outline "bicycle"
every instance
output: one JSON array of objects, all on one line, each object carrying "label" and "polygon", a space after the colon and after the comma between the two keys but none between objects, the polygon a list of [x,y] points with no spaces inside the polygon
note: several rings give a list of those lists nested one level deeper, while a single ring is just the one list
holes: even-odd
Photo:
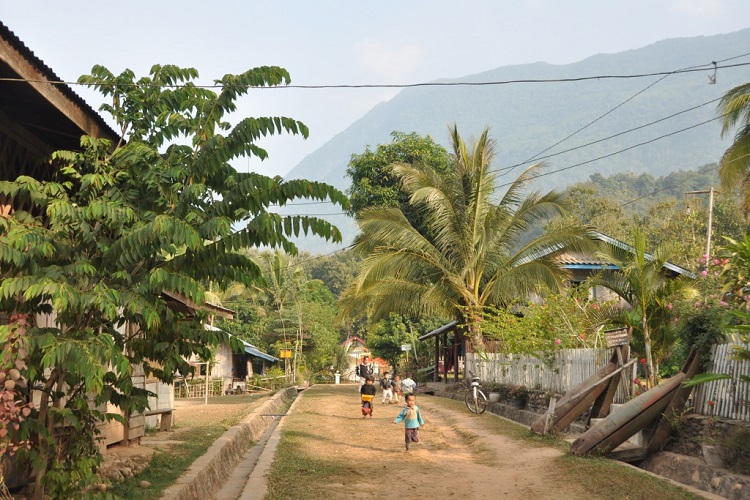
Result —
[{"label": "bicycle", "polygon": [[466,392],[465,399],[465,404],[470,411],[477,414],[481,414],[486,410],[488,399],[484,393],[480,389],[479,377],[474,374],[473,372],[469,371],[469,375],[471,376],[470,390]]}]

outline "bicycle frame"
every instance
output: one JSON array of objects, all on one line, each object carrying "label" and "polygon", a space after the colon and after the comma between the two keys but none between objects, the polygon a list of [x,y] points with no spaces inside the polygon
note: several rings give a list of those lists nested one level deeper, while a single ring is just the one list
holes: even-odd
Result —
[{"label": "bicycle frame", "polygon": [[481,414],[486,410],[487,398],[480,388],[480,378],[472,372],[468,371],[471,378],[470,391],[467,392],[465,399],[466,406],[472,413]]}]

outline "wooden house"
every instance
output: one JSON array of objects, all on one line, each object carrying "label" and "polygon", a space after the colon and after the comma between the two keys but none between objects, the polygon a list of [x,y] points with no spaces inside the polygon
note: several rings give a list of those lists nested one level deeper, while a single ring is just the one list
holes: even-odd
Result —
[{"label": "wooden house", "polygon": [[[228,342],[222,342],[218,347],[215,358],[210,370],[210,378],[214,380],[221,379],[221,393],[226,394],[238,390],[245,392],[247,380],[255,375],[263,375],[270,364],[278,362],[277,358],[260,350],[255,346],[240,339],[241,349],[234,349]],[[204,327],[209,330],[222,331],[216,327],[208,324]],[[195,364],[199,362],[198,357],[194,356],[188,362]]]},{"label": "wooden house", "polygon": [[0,180],[14,179],[20,175],[27,175],[44,181],[51,178],[50,166],[47,161],[51,152],[62,149],[75,150],[79,148],[81,135],[88,135],[117,141],[119,136],[89,105],[58,77],[11,31],[0,22]]},{"label": "wooden house", "polygon": [[[0,22],[0,180],[13,180],[23,175],[40,180],[51,180],[54,167],[48,161],[51,153],[57,150],[76,150],[80,148],[80,139],[84,135],[108,139],[115,145],[120,135],[112,129],[101,116],[67,85],[6,26]],[[103,434],[102,446],[142,436],[147,423],[155,425],[158,417],[173,409],[173,387],[148,377],[136,366],[133,380],[135,386],[148,389],[158,396],[150,399],[151,410],[144,415],[132,415],[128,429],[117,422],[102,423]],[[165,299],[172,309],[189,312],[206,307],[210,313],[231,318],[231,311],[213,305],[199,306],[176,294],[165,294]],[[0,217],[12,214],[16,207],[0,193]],[[55,325],[55,313],[48,315],[37,315],[34,319],[37,325]],[[8,322],[8,316],[0,310],[0,322]],[[107,407],[106,412],[114,412],[118,409]]]}]

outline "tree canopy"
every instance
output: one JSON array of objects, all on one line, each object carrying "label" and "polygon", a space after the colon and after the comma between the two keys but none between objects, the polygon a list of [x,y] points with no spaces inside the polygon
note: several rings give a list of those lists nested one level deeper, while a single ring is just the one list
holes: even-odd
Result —
[{"label": "tree canopy", "polygon": [[[259,245],[297,251],[289,237],[307,233],[338,241],[342,238],[335,226],[314,217],[277,215],[269,208],[297,198],[327,200],[348,209],[346,196],[327,184],[237,172],[230,161],[247,156],[266,157],[268,153],[255,143],[261,137],[278,133],[309,134],[305,124],[287,117],[249,117],[230,124],[237,100],[252,87],[285,85],[291,80],[285,69],[265,66],[215,80],[218,92],[197,85],[195,69],[156,65],[145,77],[137,78],[130,69],[116,75],[99,65],[79,81],[93,86],[112,100],[102,108],[113,116],[122,135],[119,143],[83,136],[80,151],[56,151],[49,166],[56,171],[54,180],[44,183],[28,177],[0,183],[0,191],[16,210],[0,219],[0,310],[11,312],[15,321],[0,327],[0,340],[15,339],[15,359],[5,358],[1,368],[6,373],[12,363],[21,368],[21,382],[11,390],[14,399],[31,402],[31,386],[45,395],[9,440],[30,441],[30,449],[20,450],[36,471],[35,496],[69,497],[89,483],[98,455],[94,439],[96,421],[105,418],[98,405],[111,402],[125,413],[143,410],[147,404],[146,392],[132,386],[131,376],[136,365],[165,381],[189,370],[185,358],[194,353],[205,355],[221,334],[202,328],[204,298],[208,283],[221,289],[238,282],[251,286],[262,279],[259,266],[239,250]],[[170,308],[168,296],[180,296],[197,308],[193,316]],[[63,439],[52,432],[60,426],[71,426],[75,432]],[[33,322],[34,314],[55,314],[45,323]]]},{"label": "tree canopy", "polygon": [[520,296],[527,296],[541,283],[558,290],[561,286],[564,274],[551,256],[553,250],[563,247],[583,248],[588,242],[586,232],[575,226],[563,226],[523,242],[530,229],[544,221],[563,214],[564,210],[558,193],[525,193],[525,186],[539,166],[528,168],[511,184],[498,202],[494,202],[497,174],[490,169],[495,152],[495,144],[486,129],[472,145],[466,144],[455,126],[451,129],[452,154],[450,170],[444,174],[433,170],[402,164],[393,167],[393,172],[399,178],[413,208],[418,210],[426,230],[421,233],[398,207],[374,207],[361,210],[358,221],[361,232],[356,239],[354,250],[366,255],[356,280],[340,301],[342,317],[365,309],[373,319],[384,318],[392,312],[418,317],[433,315],[459,318],[469,327],[473,341],[481,349],[483,345],[479,323],[485,304],[506,304]]}]

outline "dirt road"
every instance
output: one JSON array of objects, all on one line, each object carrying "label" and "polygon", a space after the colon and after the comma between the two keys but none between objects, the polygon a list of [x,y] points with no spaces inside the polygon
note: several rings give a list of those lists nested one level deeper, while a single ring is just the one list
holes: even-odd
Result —
[{"label": "dirt road", "polygon": [[[592,494],[592,485],[578,481],[562,457],[565,453],[558,448],[519,438],[518,429],[507,431],[512,424],[488,413],[480,416],[473,415],[459,402],[423,395],[418,396],[417,402],[427,422],[421,433],[422,443],[413,445],[409,453],[404,453],[403,426],[391,424],[403,405],[382,405],[378,393],[373,416],[365,418],[361,415],[357,390],[355,386],[316,386],[301,393],[302,399],[284,424],[281,442],[269,482],[269,498],[401,498],[405,495],[415,498],[437,498],[488,499],[507,498],[544,499],[607,498],[608,493]],[[649,498],[649,494],[638,490],[619,498]],[[673,498],[691,498],[686,492],[675,491]]]}]

